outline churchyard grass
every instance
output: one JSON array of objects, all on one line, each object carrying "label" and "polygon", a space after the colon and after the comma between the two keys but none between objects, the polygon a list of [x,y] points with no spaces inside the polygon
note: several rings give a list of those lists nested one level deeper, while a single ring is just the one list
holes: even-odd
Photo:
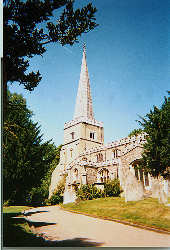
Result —
[{"label": "churchyard grass", "polygon": [[[81,201],[76,203],[72,203],[61,205],[64,209],[70,210],[83,213],[88,214],[92,216],[96,216],[100,218],[116,220],[119,220],[123,222],[129,222],[138,225],[147,226],[159,229],[163,229],[170,232],[170,207],[166,206],[162,204],[158,203],[158,199],[150,198],[144,200],[138,201],[124,202],[124,198],[116,197],[109,197],[105,198],[101,198],[92,200]],[[170,198],[169,201],[170,204]]]},{"label": "churchyard grass", "polygon": [[44,246],[44,242],[42,239],[38,238],[32,233],[28,224],[25,220],[21,213],[24,210],[30,209],[32,207],[20,206],[11,206],[7,207],[3,207],[3,247],[19,247]]}]

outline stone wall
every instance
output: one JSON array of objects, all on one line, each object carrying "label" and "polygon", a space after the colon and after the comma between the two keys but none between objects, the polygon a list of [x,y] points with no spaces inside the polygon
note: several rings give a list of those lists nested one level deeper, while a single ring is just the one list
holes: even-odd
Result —
[{"label": "stone wall", "polygon": [[89,168],[86,168],[87,178],[87,184],[92,184],[97,182],[97,169],[91,168],[87,167]]},{"label": "stone wall", "polygon": [[[118,141],[112,142],[105,145],[95,145],[96,142],[92,141],[86,142],[87,150],[84,150],[84,142],[82,143],[83,140],[80,137],[78,142],[73,141],[68,145],[64,145],[62,149],[60,163],[54,172],[52,176],[51,184],[50,189],[50,195],[52,191],[56,187],[58,182],[62,175],[62,172],[68,172],[68,168],[71,174],[70,178],[75,180],[75,176],[74,169],[77,168],[78,170],[78,175],[79,183],[81,183],[82,173],[82,169],[86,169],[83,174],[83,183],[86,182],[85,179],[87,180],[87,184],[91,184],[96,183],[99,178],[99,173],[100,169],[105,168],[109,169],[109,177],[113,178],[116,174],[116,170],[119,164],[119,159],[121,159],[122,164],[124,171],[128,173],[130,164],[134,162],[136,159],[140,159],[143,149],[142,145],[145,140],[143,135],[139,136],[130,138],[125,138]],[[87,129],[92,129],[93,125],[87,125],[81,124],[81,126],[78,125],[78,128]],[[72,157],[70,157],[71,153],[70,150],[71,146],[73,148]],[[101,127],[97,129],[101,132],[99,133],[103,132]],[[68,129],[69,135],[71,130],[71,129],[72,128]],[[92,144],[95,146],[91,148]],[[74,154],[74,150],[76,151]]]},{"label": "stone wall", "polygon": [[127,153],[121,156],[122,165],[124,166],[128,166],[132,164],[135,160],[141,159],[141,155],[143,151],[143,147],[137,146],[136,147]]}]

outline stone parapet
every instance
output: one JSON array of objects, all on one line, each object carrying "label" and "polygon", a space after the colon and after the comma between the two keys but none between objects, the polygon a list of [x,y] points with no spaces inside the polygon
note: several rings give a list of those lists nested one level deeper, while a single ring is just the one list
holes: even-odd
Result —
[{"label": "stone parapet", "polygon": [[66,129],[77,124],[82,122],[92,125],[100,127],[103,127],[103,122],[97,121],[94,119],[92,120],[85,117],[80,117],[78,118],[65,123],[64,125],[64,129]]},{"label": "stone parapet", "polygon": [[104,145],[101,145],[97,147],[92,148],[83,152],[79,155],[80,157],[83,156],[88,155],[92,153],[96,153],[102,151],[112,148],[115,148],[119,146],[127,145],[127,149],[123,151],[122,150],[122,154],[125,154],[131,150],[135,147],[140,145],[143,146],[143,145],[146,141],[145,137],[146,135],[146,133],[144,133],[137,136],[129,137],[128,137],[115,141],[108,143]]},{"label": "stone parapet", "polygon": [[141,147],[142,148],[144,143],[146,142],[145,137],[146,134],[143,133],[143,134],[137,136],[129,137],[124,138],[117,141],[112,142],[98,147],[92,148],[81,153],[77,158],[73,160],[68,163],[69,166],[72,166],[76,164],[83,166],[84,165],[97,167],[101,164],[104,166],[112,165],[117,164],[117,159],[115,159],[104,161],[98,163],[96,160],[95,162],[89,161],[84,161],[80,160],[81,157],[89,155],[109,149],[113,148],[113,149],[118,147],[121,146],[125,145],[125,147],[121,150],[119,150],[118,154],[118,158],[124,155],[125,155],[137,147]]},{"label": "stone parapet", "polygon": [[67,168],[67,170],[73,169],[71,168],[74,166],[78,166],[76,165],[81,166],[91,167],[95,168],[104,167],[116,165],[118,164],[118,159],[114,159],[100,162],[92,161],[83,161],[79,159],[72,161]]},{"label": "stone parapet", "polygon": [[104,161],[100,162],[83,161],[78,161],[74,163],[77,164],[81,166],[98,167],[96,168],[101,167],[102,167],[110,165],[116,165],[118,164],[118,160],[117,159],[113,159],[113,160]]}]

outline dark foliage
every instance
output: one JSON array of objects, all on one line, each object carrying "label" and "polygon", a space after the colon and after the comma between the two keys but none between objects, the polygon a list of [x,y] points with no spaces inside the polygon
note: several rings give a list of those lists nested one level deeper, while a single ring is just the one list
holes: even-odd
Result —
[{"label": "dark foliage", "polygon": [[[3,81],[4,103],[4,109],[6,112],[7,100],[7,82],[18,82],[23,85],[25,89],[32,91],[39,83],[42,78],[39,71],[37,72],[28,72],[30,58],[36,55],[42,55],[46,50],[46,44],[58,42],[62,45],[68,44],[72,45],[78,41],[78,37],[84,32],[88,32],[96,27],[95,19],[94,15],[97,9],[90,3],[81,9],[74,10],[73,6],[75,1],[67,0],[4,0],[3,9],[3,19],[4,23],[3,32],[4,45],[3,58]],[[55,18],[56,14],[55,12],[61,8],[63,6],[63,10],[59,18]]]},{"label": "dark foliage", "polygon": [[144,151],[142,160],[141,164],[143,168],[153,176],[156,177],[161,176],[167,179],[170,175],[170,168],[169,170],[170,162],[170,98],[165,97],[164,102],[161,107],[161,108],[154,106],[153,110],[150,110],[150,114],[149,112],[145,117],[140,119],[143,120],[138,122],[143,126],[144,130],[147,134],[146,138],[147,142],[144,146]]},{"label": "dark foliage", "polygon": [[42,142],[42,136],[40,133],[40,128],[37,123],[34,123],[31,119],[32,112],[26,107],[26,101],[21,95],[9,93],[9,104],[6,121],[4,125],[3,144],[3,200],[9,200],[16,204],[24,204],[29,191],[34,187],[38,187],[40,185],[40,181],[44,176],[47,172],[52,161],[56,155],[56,147],[50,141],[46,142]]},{"label": "dark foliage", "polygon": [[[60,156],[60,152],[62,145],[61,145],[55,149],[55,157],[49,166],[47,171],[41,180],[39,180],[39,184],[37,187],[33,187],[29,193],[26,200],[27,204],[30,204],[34,206],[49,205],[50,203],[49,199],[48,201],[49,192],[49,188],[51,181],[51,177],[52,173],[58,164],[59,162]],[[60,191],[58,195],[60,196],[61,192]],[[58,198],[61,200],[62,197]],[[53,196],[52,200],[54,198]]]},{"label": "dark foliage", "polygon": [[135,129],[130,132],[128,136],[131,137],[136,136],[142,133],[143,131],[140,127],[139,129]]}]

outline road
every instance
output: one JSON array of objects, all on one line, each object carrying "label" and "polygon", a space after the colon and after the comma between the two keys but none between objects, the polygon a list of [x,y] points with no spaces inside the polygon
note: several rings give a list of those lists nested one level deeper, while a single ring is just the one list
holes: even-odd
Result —
[{"label": "road", "polygon": [[58,246],[80,246],[109,247],[170,247],[170,235],[163,234],[130,226],[115,222],[91,217],[79,214],[68,212],[63,210],[58,206],[49,206],[47,207],[42,207],[31,209],[26,211],[26,217],[31,223],[32,228],[34,233],[41,235],[50,242],[56,242]]}]

